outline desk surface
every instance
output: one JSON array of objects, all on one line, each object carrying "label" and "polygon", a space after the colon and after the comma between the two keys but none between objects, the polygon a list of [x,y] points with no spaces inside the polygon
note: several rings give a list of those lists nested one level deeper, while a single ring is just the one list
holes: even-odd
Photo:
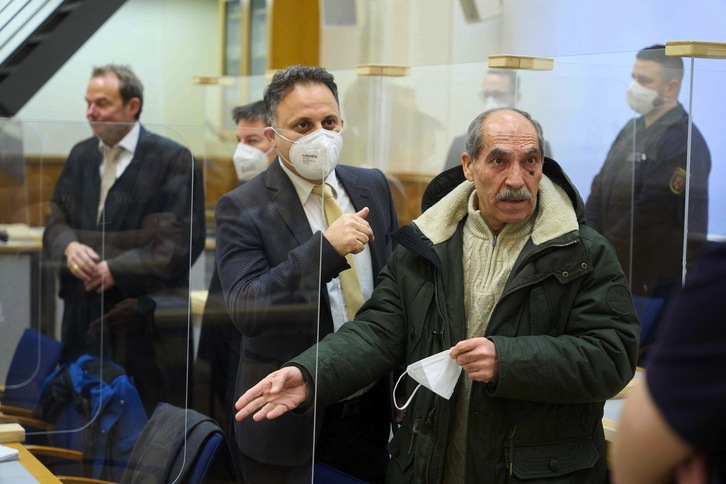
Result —
[{"label": "desk surface", "polygon": [[37,253],[42,251],[42,242],[35,240],[23,240],[21,241],[0,242],[0,253],[12,254],[29,253]]},{"label": "desk surface", "polygon": [[0,243],[0,253],[19,253],[38,252],[42,250],[42,243],[43,227],[31,227],[25,224],[0,224],[0,231],[5,233],[8,237],[8,240]]},{"label": "desk surface", "polygon": [[34,478],[38,480],[40,484],[59,484],[62,482],[51,472],[34,456],[21,444],[17,442],[3,443],[3,445],[19,450],[19,461],[30,473]]}]

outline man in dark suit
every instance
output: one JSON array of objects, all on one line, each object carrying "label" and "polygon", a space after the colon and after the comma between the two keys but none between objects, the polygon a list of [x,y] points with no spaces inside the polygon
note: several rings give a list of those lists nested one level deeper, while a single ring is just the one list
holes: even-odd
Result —
[{"label": "man in dark suit", "polygon": [[64,302],[62,326],[63,361],[72,361],[84,353],[98,354],[103,347],[105,356],[116,360],[135,381],[148,412],[161,400],[183,405],[191,342],[186,336],[186,305],[189,268],[203,248],[205,235],[202,173],[189,150],[175,142],[147,131],[138,121],[143,105],[143,87],[136,75],[126,66],[108,65],[94,69],[86,93],[86,115],[95,136],[73,147],[54,190],[43,240],[45,251],[59,264],[60,296]]},{"label": "man in dark suit", "polygon": [[[264,131],[275,147],[279,157],[266,171],[221,198],[217,205],[217,263],[228,311],[243,336],[235,394],[240,395],[271,371],[276,370],[293,356],[339,328],[372,292],[375,278],[393,249],[390,234],[398,224],[388,182],[381,171],[337,165],[342,143],[338,91],[332,75],[322,68],[294,66],[276,73],[263,95],[271,126]],[[273,422],[236,421],[235,435],[241,451],[241,469],[245,482],[311,482],[313,449],[316,464],[321,463],[370,482],[383,481],[389,457],[385,448],[391,431],[390,379],[386,379],[314,414],[291,415]],[[328,184],[342,216],[334,221],[328,221],[331,205],[318,194]],[[357,282],[360,286],[355,292],[350,289]]]}]

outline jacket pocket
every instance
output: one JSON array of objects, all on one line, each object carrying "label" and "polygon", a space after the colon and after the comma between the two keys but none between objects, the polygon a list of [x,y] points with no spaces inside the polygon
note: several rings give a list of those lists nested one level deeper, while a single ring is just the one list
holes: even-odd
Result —
[{"label": "jacket pocket", "polygon": [[[562,482],[595,482],[595,477],[591,472],[600,458],[599,453],[591,440],[572,441],[540,444],[536,445],[514,445],[505,447],[506,462],[511,475],[522,481],[533,481],[547,479],[556,479]],[[570,473],[572,479],[567,480]]]},{"label": "jacket pocket", "polygon": [[387,475],[387,482],[406,482],[406,479],[410,479],[412,475],[412,467],[414,459],[414,453],[411,445],[413,442],[414,435],[408,426],[403,425],[396,431],[387,448],[391,458]]}]

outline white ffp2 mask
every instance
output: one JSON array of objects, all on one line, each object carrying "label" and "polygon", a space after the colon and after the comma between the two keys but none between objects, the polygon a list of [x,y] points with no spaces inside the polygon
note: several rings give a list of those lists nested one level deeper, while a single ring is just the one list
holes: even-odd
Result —
[{"label": "white ffp2 mask", "polygon": [[267,154],[256,147],[239,142],[233,156],[233,162],[237,176],[240,181],[248,181],[266,169],[269,164],[269,160]]},{"label": "white ffp2 mask", "polygon": [[318,180],[325,179],[335,168],[339,159],[343,144],[342,136],[339,132],[323,129],[319,129],[294,141],[289,139],[277,132],[280,137],[292,143],[289,153],[290,160],[288,160],[294,167],[299,175],[308,180]]},{"label": "white ffp2 mask", "polygon": [[[398,410],[403,410],[409,405],[415,394],[422,385],[439,395],[448,400],[452,395],[462,369],[450,355],[450,350],[446,350],[415,362],[408,365],[406,370],[399,378],[393,390],[394,396],[394,404]],[[395,400],[396,388],[406,373],[412,378],[419,383],[403,406],[399,407]]]}]

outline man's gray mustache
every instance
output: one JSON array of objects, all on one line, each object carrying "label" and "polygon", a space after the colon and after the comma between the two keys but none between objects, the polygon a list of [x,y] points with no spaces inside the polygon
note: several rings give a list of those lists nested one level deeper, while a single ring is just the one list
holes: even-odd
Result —
[{"label": "man's gray mustache", "polygon": [[505,189],[501,191],[497,194],[496,199],[501,201],[512,200],[527,200],[531,199],[532,195],[530,191],[524,188],[513,190],[515,189]]}]

